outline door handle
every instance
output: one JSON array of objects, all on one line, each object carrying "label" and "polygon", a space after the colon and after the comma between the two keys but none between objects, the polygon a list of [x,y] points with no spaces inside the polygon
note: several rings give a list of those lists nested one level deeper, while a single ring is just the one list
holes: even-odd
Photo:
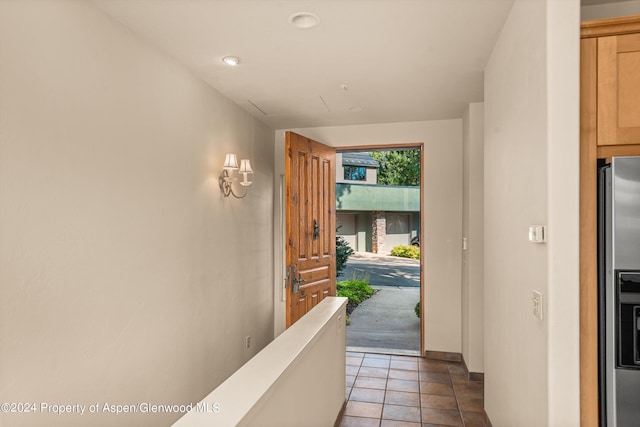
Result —
[{"label": "door handle", "polygon": [[306,282],[306,280],[298,276],[297,272],[297,268],[295,264],[290,265],[290,270],[291,272],[290,277],[292,289],[292,293],[296,294],[300,292],[300,284]]},{"label": "door handle", "polygon": [[320,234],[320,227],[319,227],[316,219],[314,219],[313,224],[313,240],[317,240],[319,238]]},{"label": "door handle", "polygon": [[292,287],[293,294],[294,293],[299,293],[300,291],[300,283],[306,282],[306,280],[301,278],[298,278],[294,277],[292,281],[293,282]]}]

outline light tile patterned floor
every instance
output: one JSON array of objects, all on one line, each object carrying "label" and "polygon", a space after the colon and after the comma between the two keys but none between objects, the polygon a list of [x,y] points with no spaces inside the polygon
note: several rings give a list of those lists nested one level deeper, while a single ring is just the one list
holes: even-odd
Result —
[{"label": "light tile patterned floor", "polygon": [[483,412],[483,382],[468,382],[464,369],[460,363],[430,360],[409,356],[399,356],[367,353],[347,352],[346,361],[347,368],[346,383],[347,405],[339,427],[436,427],[443,426],[466,427],[485,427]]}]

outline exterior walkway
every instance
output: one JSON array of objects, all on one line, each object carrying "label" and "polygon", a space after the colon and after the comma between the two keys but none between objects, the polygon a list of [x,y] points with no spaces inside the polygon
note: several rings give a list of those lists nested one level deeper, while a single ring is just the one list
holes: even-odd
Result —
[{"label": "exterior walkway", "polygon": [[350,350],[354,348],[365,351],[376,351],[374,349],[390,349],[407,352],[419,355],[420,347],[420,319],[416,316],[414,308],[416,304],[420,299],[420,287],[411,288],[405,287],[373,286],[377,291],[373,296],[363,302],[352,312],[350,317],[351,321],[346,330],[347,344]]},{"label": "exterior walkway", "polygon": [[485,427],[483,408],[483,382],[469,382],[463,367],[460,363],[429,360],[417,357],[386,355],[369,353],[347,352],[346,393],[348,402],[339,427],[435,427],[444,426],[467,427]]}]

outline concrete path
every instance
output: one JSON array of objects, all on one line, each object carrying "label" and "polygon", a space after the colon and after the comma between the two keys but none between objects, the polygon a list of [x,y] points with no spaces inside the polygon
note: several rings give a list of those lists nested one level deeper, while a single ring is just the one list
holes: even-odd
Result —
[{"label": "concrete path", "polygon": [[351,323],[346,329],[347,347],[372,348],[416,351],[420,351],[420,319],[415,315],[414,308],[419,299],[420,287],[401,287],[373,286],[377,291],[373,296],[359,305],[350,315]]}]

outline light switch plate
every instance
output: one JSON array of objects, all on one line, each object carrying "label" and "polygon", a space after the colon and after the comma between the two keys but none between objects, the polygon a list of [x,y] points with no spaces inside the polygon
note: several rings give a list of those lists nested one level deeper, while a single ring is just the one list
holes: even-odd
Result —
[{"label": "light switch plate", "polygon": [[547,240],[547,233],[546,226],[542,225],[529,225],[528,240],[537,243],[545,243]]},{"label": "light switch plate", "polygon": [[540,319],[544,318],[543,317],[542,310],[543,309],[542,304],[543,304],[542,295],[539,291],[533,290],[533,295],[532,299],[533,305],[533,314]]}]

